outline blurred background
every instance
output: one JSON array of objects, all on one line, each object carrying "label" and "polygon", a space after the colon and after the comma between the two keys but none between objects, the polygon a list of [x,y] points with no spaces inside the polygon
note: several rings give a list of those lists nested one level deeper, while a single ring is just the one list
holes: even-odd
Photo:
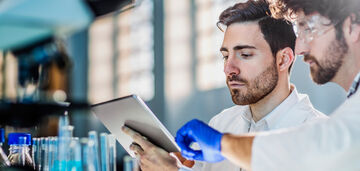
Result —
[{"label": "blurred background", "polygon": [[[206,122],[216,114],[233,105],[225,80],[222,57],[219,51],[222,42],[223,34],[216,26],[217,18],[223,10],[237,2],[242,1],[228,0],[142,0],[136,2],[136,6],[125,10],[98,17],[87,27],[64,39],[65,48],[68,52],[72,65],[69,75],[68,96],[75,101],[85,101],[93,104],[132,94],[137,94],[144,100],[173,135],[185,123],[195,117]],[[330,114],[345,100],[346,92],[338,86],[331,83],[320,87],[312,82],[309,75],[309,68],[299,57],[294,64],[291,76],[291,82],[295,84],[299,92],[308,94],[315,108],[326,114]],[[18,96],[17,61],[13,54],[2,51],[0,55],[0,96],[4,99],[10,99]],[[72,121],[75,126],[74,135],[79,136],[85,136],[89,130],[106,131],[103,125],[92,115],[74,115]],[[126,153],[118,145],[118,158]]]}]

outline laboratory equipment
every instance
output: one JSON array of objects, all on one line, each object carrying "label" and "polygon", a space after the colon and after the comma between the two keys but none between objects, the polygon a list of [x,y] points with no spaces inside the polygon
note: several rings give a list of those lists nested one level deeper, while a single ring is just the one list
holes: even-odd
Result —
[{"label": "laboratory equipment", "polygon": [[9,150],[9,154],[8,158],[10,162],[11,165],[20,166],[29,166],[34,167],[33,163],[32,158],[30,154],[30,150],[29,146],[31,145],[31,135],[27,133],[10,133],[8,136],[8,143],[10,147]]}]

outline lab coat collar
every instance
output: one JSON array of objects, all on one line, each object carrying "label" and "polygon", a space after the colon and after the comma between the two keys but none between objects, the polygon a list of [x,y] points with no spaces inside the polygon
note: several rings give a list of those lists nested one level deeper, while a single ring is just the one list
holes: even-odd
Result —
[{"label": "lab coat collar", "polygon": [[360,82],[360,71],[355,78],[348,92],[347,96],[348,98],[352,96],[357,90],[359,86]]},{"label": "lab coat collar", "polygon": [[249,105],[247,105],[243,114],[243,118],[247,121],[255,125],[264,124],[265,121],[266,126],[267,124],[268,129],[275,129],[278,121],[279,121],[281,117],[284,117],[289,114],[288,111],[297,103],[302,100],[306,100],[305,102],[309,104],[311,102],[310,101],[306,95],[302,95],[298,94],[296,87],[292,84],[291,85],[291,92],[289,96],[279,105],[272,111],[256,123],[255,122],[252,117],[251,111]]}]

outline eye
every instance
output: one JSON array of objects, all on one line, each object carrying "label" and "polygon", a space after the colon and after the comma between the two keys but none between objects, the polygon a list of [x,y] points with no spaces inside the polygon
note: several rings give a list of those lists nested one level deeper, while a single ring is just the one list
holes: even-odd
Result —
[{"label": "eye", "polygon": [[223,60],[226,61],[228,58],[228,56],[223,56]]},{"label": "eye", "polygon": [[248,54],[244,53],[242,54],[241,55],[241,56],[247,58],[247,57],[251,57],[252,55],[253,54]]},{"label": "eye", "polygon": [[304,29],[304,33],[307,34],[308,34],[312,33],[312,29],[308,27]]},{"label": "eye", "polygon": [[252,57],[253,55],[249,53],[238,53],[237,56],[239,58],[247,59],[248,58]]}]

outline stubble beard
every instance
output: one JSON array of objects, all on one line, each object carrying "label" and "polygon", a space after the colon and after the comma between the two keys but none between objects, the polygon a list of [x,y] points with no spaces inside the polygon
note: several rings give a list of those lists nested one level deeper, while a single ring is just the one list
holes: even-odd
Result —
[{"label": "stubble beard", "polygon": [[326,50],[325,55],[323,60],[317,60],[315,57],[308,54],[304,56],[304,60],[310,60],[314,61],[315,65],[316,66],[310,67],[310,68],[312,80],[316,83],[321,85],[333,80],[343,63],[343,60],[345,55],[348,51],[348,46],[345,41],[343,37],[338,40],[336,39],[332,41]]},{"label": "stubble beard", "polygon": [[267,69],[257,76],[254,80],[250,82],[246,80],[244,80],[238,76],[234,76],[231,78],[227,78],[227,83],[231,80],[237,81],[241,81],[245,83],[246,90],[235,89],[231,89],[228,84],[232,98],[232,100],[235,104],[240,105],[247,105],[256,103],[265,97],[272,92],[275,88],[278,82],[278,74],[276,66],[276,64],[272,64],[272,65],[267,68]]}]

